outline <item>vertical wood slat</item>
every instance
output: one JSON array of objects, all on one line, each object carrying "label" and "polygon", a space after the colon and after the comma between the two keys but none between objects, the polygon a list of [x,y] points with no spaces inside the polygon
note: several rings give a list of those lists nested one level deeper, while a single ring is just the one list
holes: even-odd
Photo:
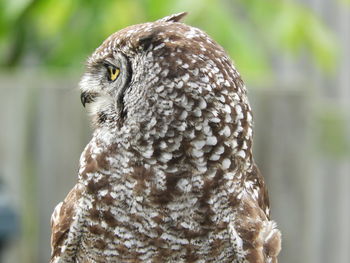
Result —
[{"label": "vertical wood slat", "polygon": [[50,249],[49,243],[44,241],[50,236],[50,217],[53,210],[57,203],[63,200],[65,196],[74,185],[77,179],[78,166],[80,154],[89,138],[90,129],[86,122],[86,115],[83,108],[80,103],[78,92],[72,92],[69,88],[61,89],[45,89],[41,91],[40,99],[42,102],[38,109],[38,117],[41,121],[38,124],[38,139],[40,145],[38,151],[38,163],[43,164],[37,169],[40,176],[39,185],[39,192],[38,206],[41,207],[40,214],[40,222],[41,228],[39,231],[41,243],[39,251],[41,262],[47,261]]},{"label": "vertical wood slat", "polygon": [[[350,16],[350,4],[345,9],[344,6],[338,6],[337,12],[338,12],[335,28],[341,44],[341,52],[342,59],[340,60],[339,73],[337,76],[336,85],[340,90],[339,102],[343,107],[347,113],[346,120],[346,134],[348,134],[348,145],[350,145],[350,73]],[[339,241],[339,247],[338,251],[339,255],[339,262],[350,262],[350,226],[349,222],[350,216],[350,193],[349,189],[350,183],[350,155],[348,158],[342,161],[339,167],[340,178],[337,187],[338,196],[337,197],[337,203],[339,211],[338,215],[339,219],[337,232],[341,234]]]},{"label": "vertical wood slat", "polygon": [[[313,223],[314,229],[313,242],[317,245],[309,253],[313,255],[313,262],[350,262],[350,230],[349,226],[350,210],[350,193],[348,189],[350,177],[350,154],[348,153],[340,157],[331,157],[325,152],[314,157],[313,168],[314,166],[313,175],[315,179],[313,191],[318,192],[317,199],[314,200],[314,204],[319,206],[318,213],[313,214],[309,221]],[[339,44],[339,62],[336,68],[334,77],[319,73],[311,78],[316,83],[314,104],[323,102],[325,104],[337,105],[340,113],[344,113],[342,120],[343,128],[347,136],[346,140],[349,147],[350,139],[350,68],[350,63],[349,59],[350,51],[350,6],[341,1],[305,0],[310,6],[334,32]]]},{"label": "vertical wood slat", "polygon": [[40,74],[36,74],[36,80],[29,76],[1,76],[2,81],[0,103],[0,115],[2,126],[2,134],[0,142],[0,154],[3,170],[0,171],[10,189],[11,196],[23,220],[21,236],[8,251],[5,262],[48,262],[50,251],[50,217],[54,207],[66,194],[74,184],[77,178],[78,160],[81,153],[90,136],[90,130],[85,112],[80,103],[78,91],[73,89],[77,84],[78,77],[61,82],[60,77],[49,77],[43,78]]},{"label": "vertical wood slat", "polygon": [[[307,247],[307,237],[310,233],[306,227],[306,214],[309,196],[305,183],[311,168],[308,157],[310,146],[309,133],[309,115],[304,113],[309,112],[308,98],[303,90],[297,91],[289,91],[277,88],[273,90],[256,90],[250,94],[255,121],[254,155],[257,163],[266,181],[269,191],[271,206],[272,218],[278,223],[278,227],[282,232],[283,249],[279,258],[280,262],[310,262],[305,260],[305,256]],[[295,230],[298,225],[298,231]]]},{"label": "vertical wood slat", "polygon": [[[23,190],[21,182],[23,168],[22,164],[25,162],[24,146],[26,143],[25,133],[27,132],[25,110],[27,107],[27,100],[28,94],[26,91],[22,92],[17,89],[13,89],[12,81],[2,78],[1,84],[0,109],[1,136],[0,137],[0,175],[3,179],[9,198],[9,202],[11,203],[18,213],[20,213],[22,209],[22,194]],[[20,262],[20,255],[24,253],[23,248],[18,249],[18,245],[22,239],[16,239],[14,244],[5,255],[5,263],[7,258],[9,258],[10,262]],[[20,214],[22,219],[23,215]]]}]

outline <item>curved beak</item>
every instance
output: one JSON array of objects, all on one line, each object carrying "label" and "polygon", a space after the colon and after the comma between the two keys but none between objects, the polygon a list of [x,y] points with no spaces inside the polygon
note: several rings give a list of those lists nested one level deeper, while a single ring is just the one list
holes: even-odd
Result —
[{"label": "curved beak", "polygon": [[97,95],[96,93],[86,92],[82,92],[80,97],[82,105],[83,105],[84,108],[87,103],[90,103],[94,101],[94,99]]}]

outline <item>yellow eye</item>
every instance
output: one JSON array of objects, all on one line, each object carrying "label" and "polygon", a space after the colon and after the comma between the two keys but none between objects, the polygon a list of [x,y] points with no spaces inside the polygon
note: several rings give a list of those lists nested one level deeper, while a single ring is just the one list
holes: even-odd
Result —
[{"label": "yellow eye", "polygon": [[120,73],[120,69],[112,66],[108,66],[107,68],[108,72],[108,77],[109,81],[115,81],[119,75]]}]

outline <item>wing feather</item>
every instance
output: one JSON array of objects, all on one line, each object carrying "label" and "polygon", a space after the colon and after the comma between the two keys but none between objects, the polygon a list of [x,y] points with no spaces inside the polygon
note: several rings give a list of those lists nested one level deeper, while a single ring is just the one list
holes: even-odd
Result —
[{"label": "wing feather", "polygon": [[266,185],[262,176],[256,165],[255,164],[250,172],[246,175],[241,196],[238,201],[238,205],[237,212],[233,218],[233,220],[229,225],[229,230],[232,245],[239,262],[272,263],[277,263],[277,257],[281,249],[281,234],[277,227],[275,222],[270,220],[269,201]]},{"label": "wing feather", "polygon": [[51,262],[58,262],[63,252],[63,248],[69,245],[68,237],[69,232],[75,218],[77,211],[77,205],[79,204],[79,200],[82,196],[82,189],[78,183],[68,194],[63,202],[60,202],[55,208],[51,218],[51,227],[52,231],[51,238],[51,250],[52,248],[51,257]]}]

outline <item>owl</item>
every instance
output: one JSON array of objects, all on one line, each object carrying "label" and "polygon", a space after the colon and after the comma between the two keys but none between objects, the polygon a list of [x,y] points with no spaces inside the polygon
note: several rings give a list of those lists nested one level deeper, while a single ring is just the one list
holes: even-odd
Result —
[{"label": "owl", "polygon": [[62,202],[57,205],[52,216],[51,262],[131,262],[236,262],[275,263],[281,247],[281,236],[274,221],[270,220],[268,195],[264,181],[254,161],[252,153],[252,115],[243,81],[225,51],[203,31],[180,22],[186,13],[179,13],[153,22],[130,26],[111,35],[95,51],[87,61],[86,71],[80,82],[81,100],[91,116],[94,129],[93,136],[81,155],[77,183]]}]

